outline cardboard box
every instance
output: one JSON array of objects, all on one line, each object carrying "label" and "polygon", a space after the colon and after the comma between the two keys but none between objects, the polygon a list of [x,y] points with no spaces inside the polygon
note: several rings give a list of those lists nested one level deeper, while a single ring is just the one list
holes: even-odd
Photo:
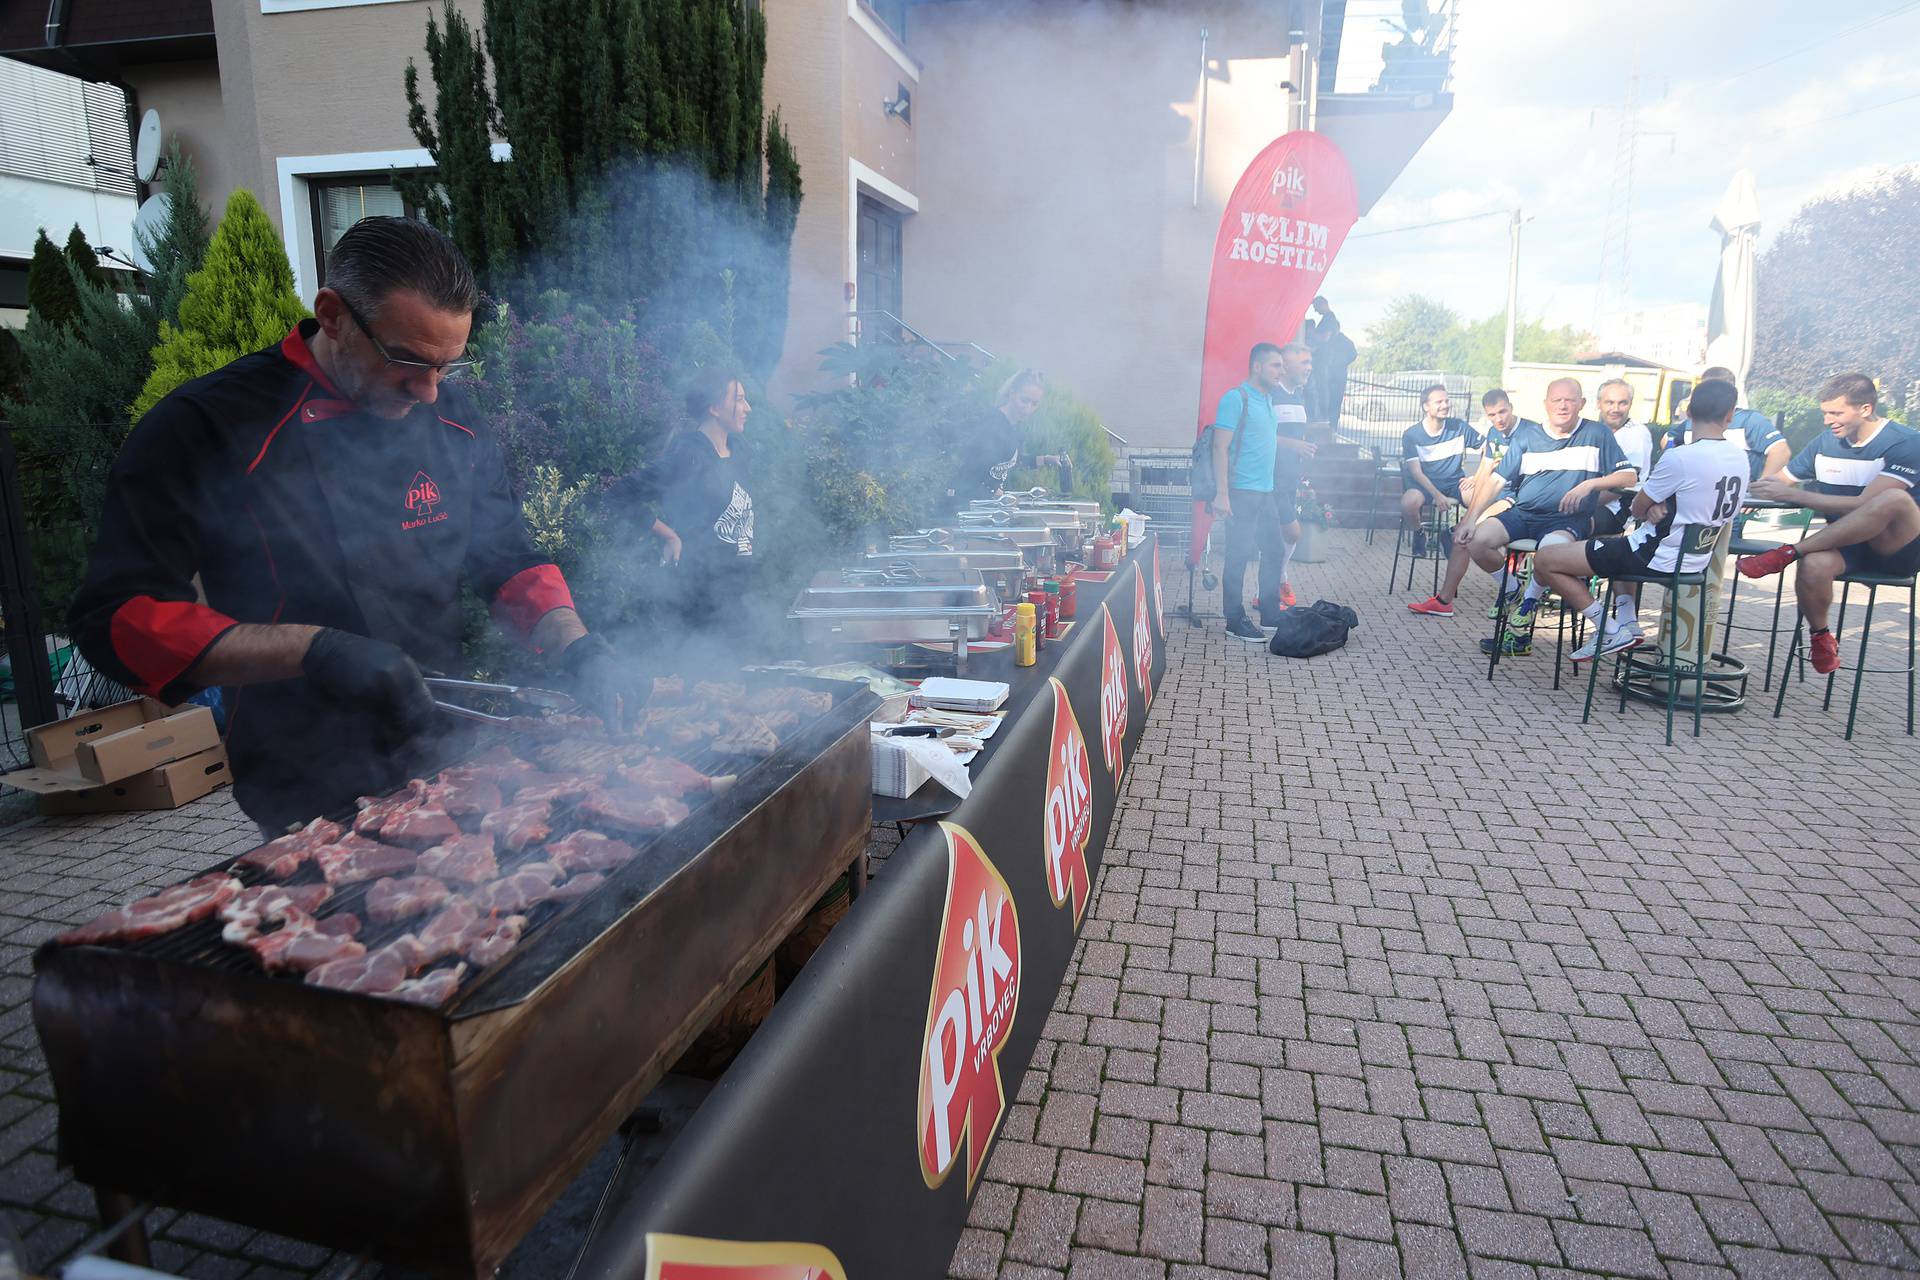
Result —
[{"label": "cardboard box", "polygon": [[210,710],[195,705],[172,711],[151,699],[138,699],[85,713],[25,731],[34,767],[0,776],[0,782],[39,795],[43,812],[62,813],[175,808],[229,780],[226,759]]}]

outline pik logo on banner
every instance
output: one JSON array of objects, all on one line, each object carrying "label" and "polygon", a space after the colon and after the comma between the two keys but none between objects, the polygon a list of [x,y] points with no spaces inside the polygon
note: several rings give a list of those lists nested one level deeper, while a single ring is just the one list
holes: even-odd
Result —
[{"label": "pik logo on banner", "polygon": [[1116,630],[1107,605],[1103,602],[1100,608],[1103,630],[1099,715],[1104,761],[1117,789],[1124,770],[1124,738],[1128,723],[1129,709],[1125,664]]},{"label": "pik logo on banner", "polygon": [[1151,680],[1151,669],[1153,658],[1152,638],[1149,623],[1148,606],[1144,575],[1136,561],[1135,567],[1135,605],[1132,634],[1134,671],[1137,686],[1143,698],[1143,707],[1150,707],[1153,695]]},{"label": "pik logo on banner", "polygon": [[1163,642],[1166,638],[1164,618],[1161,571],[1158,541],[1156,541],[1153,559],[1153,599],[1154,619],[1157,632]]},{"label": "pik logo on banner", "polygon": [[940,823],[948,851],[948,886],[921,1058],[916,1121],[923,1178],[930,1189],[940,1186],[959,1158],[962,1139],[966,1140],[967,1188],[970,1193],[1007,1105],[997,1058],[1012,1030],[1019,997],[1021,952],[1017,912],[1009,885],[969,832],[953,823]]},{"label": "pik logo on banner", "polygon": [[845,1269],[833,1252],[819,1245],[787,1242],[771,1243],[725,1241],[664,1233],[646,1234],[647,1266],[643,1280],[849,1280]]},{"label": "pik logo on banner", "polygon": [[1053,720],[1048,769],[1044,823],[1044,842],[1049,889],[1055,907],[1066,907],[1071,899],[1073,924],[1077,932],[1090,894],[1090,876],[1086,855],[1093,823],[1093,806],[1089,754],[1065,688],[1057,678],[1048,677],[1053,696]]}]

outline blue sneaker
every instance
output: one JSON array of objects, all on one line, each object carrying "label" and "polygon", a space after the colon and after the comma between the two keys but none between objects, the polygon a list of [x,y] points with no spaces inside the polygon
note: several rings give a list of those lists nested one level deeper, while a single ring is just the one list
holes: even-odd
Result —
[{"label": "blue sneaker", "polygon": [[[1518,632],[1509,631],[1504,634],[1501,650],[1501,657],[1525,657],[1531,654],[1532,635],[1530,631]],[[1491,656],[1494,651],[1494,641],[1490,636],[1479,641],[1480,649],[1483,654]]]},{"label": "blue sneaker", "polygon": [[1526,628],[1531,628],[1545,597],[1523,597],[1510,618],[1510,625]]}]

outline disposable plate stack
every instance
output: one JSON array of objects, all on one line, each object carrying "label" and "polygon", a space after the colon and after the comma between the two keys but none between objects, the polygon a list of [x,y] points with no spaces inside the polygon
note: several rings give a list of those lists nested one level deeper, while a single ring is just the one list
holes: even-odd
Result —
[{"label": "disposable plate stack", "polygon": [[1010,689],[1007,683],[939,677],[924,680],[917,691],[916,699],[921,705],[957,711],[984,713],[996,710],[1008,699]]}]

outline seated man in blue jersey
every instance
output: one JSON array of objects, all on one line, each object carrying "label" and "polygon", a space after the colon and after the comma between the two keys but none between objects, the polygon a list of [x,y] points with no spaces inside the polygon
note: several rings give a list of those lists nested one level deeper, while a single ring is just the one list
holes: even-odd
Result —
[{"label": "seated man in blue jersey", "polygon": [[[1735,412],[1735,390],[1730,382],[1703,383],[1693,394],[1693,442],[1665,450],[1633,500],[1632,515],[1640,524],[1625,536],[1596,537],[1584,542],[1543,545],[1534,557],[1534,580],[1559,593],[1569,608],[1583,612],[1592,627],[1592,637],[1571,655],[1574,662],[1583,662],[1638,645],[1645,637],[1632,614],[1603,619],[1601,606],[1588,589],[1588,578],[1674,571],[1688,529],[1696,525],[1717,530],[1737,517],[1748,478],[1745,449],[1724,439]],[[1712,559],[1710,550],[1691,555],[1680,570],[1697,573]]]},{"label": "seated man in blue jersey", "polygon": [[1796,545],[1790,544],[1738,561],[1739,572],[1748,577],[1768,576],[1796,563],[1796,596],[1810,632],[1809,657],[1815,670],[1824,674],[1838,669],[1838,645],[1827,624],[1835,578],[1843,572],[1883,574],[1904,579],[1920,569],[1920,448],[1920,433],[1877,414],[1877,388],[1868,376],[1854,372],[1830,378],[1817,394],[1828,430],[1807,445],[1780,474],[1753,482],[1751,492],[1757,498],[1800,503],[1826,516],[1828,524]]},{"label": "seated man in blue jersey", "polygon": [[[1786,466],[1791,455],[1790,446],[1770,417],[1750,408],[1737,408],[1724,438],[1747,452],[1749,459],[1749,480],[1756,480],[1776,474]],[[1663,440],[1662,448],[1671,448],[1692,441],[1690,420],[1683,418],[1670,427]],[[1706,383],[1716,381],[1736,385],[1735,374],[1721,365],[1702,370],[1694,389],[1696,393]]]},{"label": "seated man in blue jersey", "polygon": [[1414,557],[1426,555],[1423,513],[1429,505],[1440,515],[1461,503],[1465,453],[1480,449],[1480,435],[1462,419],[1452,417],[1449,393],[1442,384],[1428,386],[1421,394],[1423,417],[1402,434],[1402,456],[1407,485],[1401,497],[1403,527],[1415,530]]},{"label": "seated man in blue jersey", "polygon": [[[1562,377],[1548,386],[1546,425],[1519,427],[1484,492],[1475,492],[1470,509],[1455,528],[1454,543],[1490,573],[1504,573],[1509,541],[1530,538],[1542,545],[1583,540],[1590,531],[1593,511],[1603,494],[1631,486],[1638,478],[1612,433],[1604,424],[1579,417],[1585,400],[1577,380]],[[1425,616],[1452,617],[1454,594],[1464,573],[1464,564],[1450,564],[1441,593],[1408,609]],[[1496,515],[1481,519],[1495,499],[1510,490],[1514,504]],[[1526,652],[1531,635],[1510,636],[1510,651],[1517,655]]]}]

